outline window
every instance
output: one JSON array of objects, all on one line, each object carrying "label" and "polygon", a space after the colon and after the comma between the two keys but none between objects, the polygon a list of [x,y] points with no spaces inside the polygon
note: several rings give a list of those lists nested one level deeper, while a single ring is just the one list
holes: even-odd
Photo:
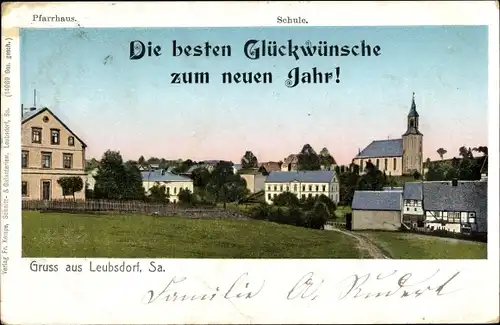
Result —
[{"label": "window", "polygon": [[286,186],[286,190],[288,193],[289,190],[289,186]]},{"label": "window", "polygon": [[360,170],[362,173],[363,169],[363,160],[360,160]]},{"label": "window", "polygon": [[306,197],[305,193],[304,195],[303,193],[301,196],[302,199],[305,199]]},{"label": "window", "polygon": [[422,203],[420,200],[417,200],[416,202],[416,206],[419,207],[421,207]]},{"label": "window", "polygon": [[27,168],[28,166],[29,156],[29,152],[27,151],[22,151],[22,168]]},{"label": "window", "polygon": [[378,170],[379,168],[379,159],[376,159],[376,166]]},{"label": "window", "polygon": [[166,194],[169,195],[170,193],[170,187],[167,187],[166,190]]},{"label": "window", "polygon": [[26,181],[23,181],[22,184],[22,196],[28,196],[28,185]]},{"label": "window", "polygon": [[312,191],[312,185],[309,185],[309,191]]},{"label": "window", "polygon": [[324,184],[322,187],[322,191],[325,192],[326,191],[326,187]]},{"label": "window", "polygon": [[297,187],[298,187],[295,183],[294,188],[295,193],[297,191]]},{"label": "window", "polygon": [[271,195],[272,194],[268,193],[268,199],[271,200]]},{"label": "window", "polygon": [[308,197],[311,198],[312,196],[311,192],[310,194],[309,192]]},{"label": "window", "polygon": [[68,146],[74,146],[74,138],[73,136],[69,136],[68,139]]},{"label": "window", "polygon": [[302,186],[302,191],[305,191],[306,187],[304,186]]},{"label": "window", "polygon": [[40,128],[32,128],[32,143],[41,143],[42,139],[42,129]]},{"label": "window", "polygon": [[280,192],[284,191],[283,190],[283,185],[280,185]]},{"label": "window", "polygon": [[268,188],[268,191],[271,191],[271,186],[269,184]]},{"label": "window", "polygon": [[174,196],[177,192],[177,188],[175,187],[174,186],[173,190]]},{"label": "window", "polygon": [[53,155],[49,152],[42,152],[42,168],[51,168],[52,156]]},{"label": "window", "polygon": [[63,168],[72,168],[73,156],[73,154],[63,154]]},{"label": "window", "polygon": [[315,188],[316,192],[319,191],[319,187],[317,184]]},{"label": "window", "polygon": [[384,170],[387,170],[388,163],[388,159],[386,157],[384,160]]},{"label": "window", "polygon": [[60,144],[60,130],[56,129],[51,129],[51,143],[52,145],[56,145]]},{"label": "window", "polygon": [[274,186],[274,191],[278,190],[277,189],[277,186],[275,184]]},{"label": "window", "polygon": [[274,195],[273,193],[273,198],[274,200],[277,196],[276,192]]},{"label": "window", "polygon": [[397,159],[395,158],[393,158],[393,170],[396,170],[397,163]]}]

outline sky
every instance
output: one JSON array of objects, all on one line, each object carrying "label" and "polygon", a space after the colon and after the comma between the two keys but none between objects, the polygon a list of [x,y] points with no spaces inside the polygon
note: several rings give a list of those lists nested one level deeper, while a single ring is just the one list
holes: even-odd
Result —
[{"label": "sky", "polygon": [[[88,145],[86,156],[99,159],[107,149],[120,151],[124,159],[136,159],[140,156],[197,160],[214,159],[239,161],[246,150],[251,150],[261,162],[282,160],[292,153],[298,153],[307,142],[318,152],[325,146],[339,164],[348,164],[356,154],[374,140],[399,138],[406,130],[406,117],[409,111],[413,92],[420,117],[420,130],[423,134],[424,158],[438,159],[437,148],[444,147],[450,157],[457,155],[459,146],[474,147],[487,144],[488,106],[488,43],[486,26],[436,26],[392,27],[264,27],[230,28],[171,28],[21,29],[21,101],[25,107],[34,106],[34,92],[36,88],[36,107],[49,107]],[[250,39],[275,41],[280,45],[291,39],[297,45],[326,41],[330,45],[359,45],[362,40],[373,47],[380,46],[380,56],[295,57],[264,57],[252,61],[244,56],[244,43]],[[298,66],[300,71],[334,72],[340,66],[339,82],[303,84],[289,89],[285,84],[289,71]],[[182,46],[203,44],[208,41],[212,45],[230,45],[231,56],[172,56],[172,44],[174,40]],[[222,72],[272,72],[273,83],[222,84]],[[130,42],[135,40],[162,46],[161,55],[134,60],[129,60]],[[176,72],[210,72],[210,84],[171,84],[171,74]]]}]

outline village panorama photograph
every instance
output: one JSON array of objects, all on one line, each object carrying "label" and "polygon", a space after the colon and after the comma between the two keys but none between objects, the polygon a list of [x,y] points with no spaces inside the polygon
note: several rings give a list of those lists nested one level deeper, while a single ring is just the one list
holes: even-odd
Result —
[{"label": "village panorama photograph", "polygon": [[[354,27],[138,28],[20,29],[22,140],[22,257],[107,258],[262,258],[403,259],[486,259],[488,223],[488,43],[486,26]],[[180,82],[172,82],[176,73]]]}]

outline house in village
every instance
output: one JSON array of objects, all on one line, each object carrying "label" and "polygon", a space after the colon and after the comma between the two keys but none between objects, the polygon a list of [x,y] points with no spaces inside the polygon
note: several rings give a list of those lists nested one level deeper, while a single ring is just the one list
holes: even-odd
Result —
[{"label": "house in village", "polygon": [[85,184],[85,188],[90,190],[94,190],[96,181],[95,178],[96,174],[97,176],[98,168],[95,168],[87,172]]},{"label": "house in village", "polygon": [[294,194],[300,199],[304,199],[308,197],[315,197],[323,194],[330,198],[333,202],[338,203],[339,199],[339,181],[335,171],[301,171],[289,172],[277,171],[275,172],[271,172],[267,177],[265,183],[265,199],[267,203],[271,204],[276,196],[285,192],[290,192]]},{"label": "house in village", "polygon": [[262,173],[267,175],[272,172],[281,171],[281,169],[282,163],[278,162],[265,162],[263,163],[259,163],[259,167],[258,171]]},{"label": "house in village", "polygon": [[408,228],[425,228],[429,230],[444,230],[457,233],[487,233],[487,181],[483,180],[477,181],[464,181],[454,180],[452,181],[440,181],[418,182],[406,183],[403,195],[404,203],[403,202],[402,220],[404,225]]},{"label": "house in village", "polygon": [[284,159],[282,164],[281,167],[281,171],[297,171],[298,169],[298,162],[299,162],[297,154],[290,154],[289,156]]},{"label": "house in village", "polygon": [[[85,166],[85,152],[87,146],[81,138],[74,132],[55,114],[49,108],[31,108],[25,113],[22,106],[21,149],[21,190],[22,198],[26,200],[43,200],[62,199],[71,193],[64,193],[57,181],[63,177],[81,177],[84,184],[86,179]],[[85,189],[75,193],[75,199],[85,199]]]},{"label": "house in village", "polygon": [[380,170],[386,172],[387,175],[397,176],[406,175],[411,175],[416,171],[422,175],[423,173],[423,136],[419,129],[419,115],[417,111],[414,96],[413,96],[410,110],[407,119],[407,129],[400,139],[377,140],[373,141],[364,149],[360,151],[357,156],[353,159],[353,163],[360,167],[360,173],[363,173],[367,162],[370,162]]},{"label": "house in village", "polygon": [[356,191],[354,194],[352,204],[352,213],[351,230],[399,230],[401,226],[402,190],[385,190],[383,191]]},{"label": "house in village", "polygon": [[178,195],[181,189],[189,190],[193,194],[193,180],[187,177],[182,176],[169,173],[163,170],[155,170],[151,171],[141,171],[143,186],[147,194],[151,188],[156,185],[161,186],[165,186],[165,190],[167,195],[170,202],[174,203],[178,203]]},{"label": "house in village", "polygon": [[355,191],[352,206],[352,230],[370,229],[397,230],[402,226],[408,229],[432,230],[445,230],[451,232],[468,234],[473,233],[487,233],[487,181],[484,179],[476,181],[433,181],[411,182],[405,183],[403,190],[363,191]]},{"label": "house in village", "polygon": [[246,181],[246,185],[248,189],[251,193],[256,193],[264,190],[265,189],[265,185],[266,179],[267,177],[257,170],[245,170],[238,174]]}]

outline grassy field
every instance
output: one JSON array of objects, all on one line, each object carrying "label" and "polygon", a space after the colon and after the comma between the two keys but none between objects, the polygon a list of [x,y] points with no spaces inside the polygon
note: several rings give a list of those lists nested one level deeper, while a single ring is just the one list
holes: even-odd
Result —
[{"label": "grassy field", "polygon": [[43,213],[23,211],[23,240],[22,244],[24,257],[104,257],[127,258],[368,258],[367,253],[357,248],[355,239],[337,232],[314,230],[254,220],[244,221],[186,219],[177,217],[163,217],[128,215],[119,216]]},{"label": "grassy field", "polygon": [[396,259],[487,259],[487,244],[485,243],[462,240],[406,233],[394,232],[384,232],[358,232],[369,238],[387,255]]}]

